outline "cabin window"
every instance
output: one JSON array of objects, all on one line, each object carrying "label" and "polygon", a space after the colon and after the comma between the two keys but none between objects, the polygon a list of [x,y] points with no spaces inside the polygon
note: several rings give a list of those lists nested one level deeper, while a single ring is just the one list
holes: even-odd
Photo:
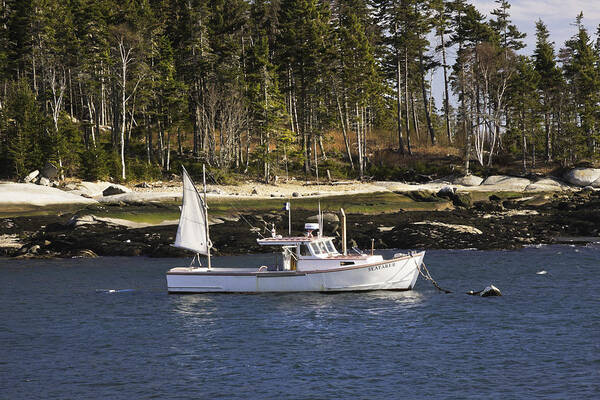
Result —
[{"label": "cabin window", "polygon": [[311,243],[310,245],[312,249],[314,254],[317,255],[317,254],[321,254],[321,250],[318,245],[317,243]]},{"label": "cabin window", "polygon": [[326,241],[328,242],[325,242],[327,249],[329,253],[337,253],[337,252],[331,241]]},{"label": "cabin window", "polygon": [[304,244],[303,243],[300,247],[300,255],[303,256],[307,256],[311,255],[310,251],[309,250],[308,245]]},{"label": "cabin window", "polygon": [[327,254],[328,252],[328,251],[324,243],[323,242],[319,242],[318,244],[322,254]]}]

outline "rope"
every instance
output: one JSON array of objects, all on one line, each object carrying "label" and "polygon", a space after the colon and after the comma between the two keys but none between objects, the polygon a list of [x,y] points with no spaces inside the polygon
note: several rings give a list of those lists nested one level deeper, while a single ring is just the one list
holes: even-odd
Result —
[{"label": "rope", "polygon": [[[423,278],[430,281],[438,290],[443,292],[447,294],[452,293],[452,291],[445,289],[444,289],[438,285],[438,284],[432,277],[424,262],[421,262],[421,264],[416,266],[418,267],[419,272]],[[424,270],[425,272],[422,271]]]}]

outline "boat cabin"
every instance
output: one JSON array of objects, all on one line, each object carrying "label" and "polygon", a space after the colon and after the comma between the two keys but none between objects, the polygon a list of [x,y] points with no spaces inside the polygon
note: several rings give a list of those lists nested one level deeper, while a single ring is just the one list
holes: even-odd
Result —
[{"label": "boat cabin", "polygon": [[313,236],[309,229],[305,236],[291,237],[274,236],[269,238],[257,239],[258,245],[269,246],[282,246],[283,270],[299,270],[297,271],[309,270],[330,269],[338,267],[343,267],[375,262],[383,260],[381,255],[371,255],[359,254],[345,255],[338,252],[333,243],[333,237],[318,236]]}]

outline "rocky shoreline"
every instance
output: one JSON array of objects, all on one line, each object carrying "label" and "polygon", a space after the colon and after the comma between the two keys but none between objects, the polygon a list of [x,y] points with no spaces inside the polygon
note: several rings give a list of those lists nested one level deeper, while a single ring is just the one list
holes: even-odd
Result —
[{"label": "rocky shoreline", "polygon": [[[512,249],[530,245],[572,242],[585,243],[600,240],[600,191],[582,190],[577,192],[546,193],[503,199],[493,194],[484,200],[474,201],[467,195],[450,191],[416,195],[420,202],[450,200],[453,206],[443,211],[404,211],[370,214],[348,214],[349,247],[371,248],[371,240],[375,239],[375,248],[424,249]],[[38,257],[150,256],[155,257],[182,257],[190,254],[172,246],[176,232],[176,221],[150,225],[125,223],[121,220],[94,216],[89,206],[77,212],[59,215],[10,217],[0,220],[0,256],[25,258]],[[256,245],[258,235],[268,235],[273,222],[281,233],[287,230],[287,218],[283,211],[251,215],[232,215],[211,219],[211,235],[217,255],[255,253],[273,250]],[[315,212],[297,210],[294,214],[293,232],[300,233],[304,224]],[[325,234],[339,237],[340,231],[337,215],[327,213]],[[134,212],[140,212],[159,205],[141,205]],[[125,206],[123,212],[132,211]]]},{"label": "rocky shoreline", "polygon": [[[323,185],[295,182],[266,185],[249,182],[234,186],[209,186],[209,198],[217,204],[211,216],[211,237],[215,247],[214,253],[222,255],[273,251],[257,245],[256,238],[269,233],[273,223],[279,231],[287,231],[287,218],[283,211],[266,211],[280,207],[277,198],[320,198],[329,203],[329,210],[347,209],[349,247],[370,248],[373,239],[376,248],[421,249],[511,249],[529,245],[560,243],[588,243],[600,240],[600,169],[575,168],[563,173],[561,179],[550,177],[530,178],[496,175],[483,178],[471,175],[440,179],[423,184],[394,182],[340,182]],[[37,183],[0,183],[0,231],[0,257],[49,257],[135,256],[170,257],[188,256],[187,252],[172,247],[175,235],[181,197],[180,182],[145,184],[127,187],[106,182],[73,182],[51,186],[40,185],[41,177]],[[316,205],[297,200],[298,209],[294,211],[293,233],[301,234],[304,222],[315,213]],[[245,199],[246,205],[257,207],[254,211],[222,208],[219,213],[219,205],[233,199]],[[328,214],[325,234],[340,237],[338,215]],[[159,210],[160,218],[148,222],[148,216]],[[353,212],[349,202],[354,204]]]}]

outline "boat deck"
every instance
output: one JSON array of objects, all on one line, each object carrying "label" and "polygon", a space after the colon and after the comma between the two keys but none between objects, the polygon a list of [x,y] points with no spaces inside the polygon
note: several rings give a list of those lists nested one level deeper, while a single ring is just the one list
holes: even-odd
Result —
[{"label": "boat deck", "polygon": [[207,267],[193,267],[195,268],[187,267],[176,267],[169,270],[166,274],[179,275],[200,275],[204,274],[209,275],[247,276],[256,275],[286,276],[291,275],[304,275],[304,272],[300,271],[280,270],[272,270],[253,268],[242,268],[220,267],[214,267],[209,270]]}]

